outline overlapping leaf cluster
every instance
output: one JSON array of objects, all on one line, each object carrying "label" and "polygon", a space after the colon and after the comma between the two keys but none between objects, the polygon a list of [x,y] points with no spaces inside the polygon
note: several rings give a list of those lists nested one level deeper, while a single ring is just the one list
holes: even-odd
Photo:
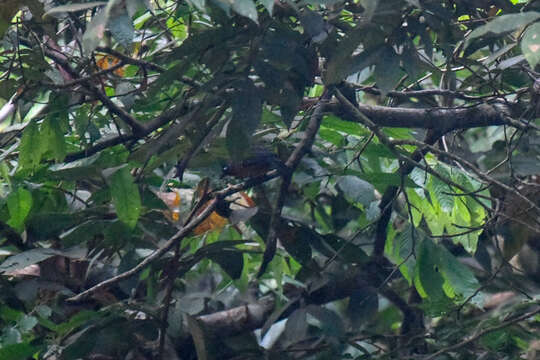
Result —
[{"label": "overlapping leaf cluster", "polygon": [[[537,117],[540,7],[529,1],[424,1],[402,0],[316,1],[230,0],[69,2],[65,1],[17,0],[0,3],[0,359],[159,358],[355,358],[433,357],[444,352],[448,358],[533,356],[538,310],[536,272],[519,263],[525,276],[515,276],[506,256],[534,246],[538,197],[534,175],[538,173]],[[478,313],[490,308],[489,299],[511,286],[514,297],[483,317]],[[98,285],[84,301],[71,302],[76,294]],[[222,168],[225,164],[239,172],[223,178]],[[266,271],[257,277],[262,262],[269,260]]]}]

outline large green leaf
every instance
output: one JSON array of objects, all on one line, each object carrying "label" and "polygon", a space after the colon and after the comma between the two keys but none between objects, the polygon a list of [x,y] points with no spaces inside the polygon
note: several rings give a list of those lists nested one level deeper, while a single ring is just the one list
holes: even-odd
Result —
[{"label": "large green leaf", "polygon": [[251,81],[245,81],[241,86],[238,92],[234,96],[232,100],[232,108],[233,114],[227,128],[226,140],[229,153],[234,160],[240,160],[248,153],[251,137],[253,133],[260,123],[262,112],[262,101],[257,90]]},{"label": "large green leaf", "polygon": [[345,196],[349,201],[359,203],[364,206],[368,206],[375,198],[373,185],[357,177],[349,175],[338,177],[337,184],[338,188],[343,192]]},{"label": "large green leaf", "polygon": [[41,127],[42,135],[44,141],[47,148],[47,154],[51,153],[50,154],[52,158],[59,162],[63,160],[66,154],[66,144],[64,134],[60,121],[59,117],[48,117],[43,123]]},{"label": "large green leaf", "polygon": [[26,127],[23,132],[23,134],[19,148],[19,165],[23,168],[32,168],[39,164],[40,161],[46,145],[42,140],[42,135],[38,129],[38,125],[36,121],[31,121]]},{"label": "large green leaf", "polygon": [[377,85],[383,96],[390,91],[394,89],[401,76],[400,63],[399,57],[391,47],[386,47],[381,51],[377,53],[377,60],[374,75]]},{"label": "large green leaf", "polygon": [[424,236],[423,232],[416,229],[410,225],[391,239],[388,239],[385,244],[385,253],[394,264],[400,264],[399,270],[407,281],[411,284],[414,278],[415,261],[414,252],[417,250],[413,248]]},{"label": "large green leaf", "polygon": [[477,38],[490,34],[500,35],[517,29],[535,21],[540,18],[540,12],[531,11],[517,14],[508,14],[499,16],[485,24],[477,28],[468,35],[467,44],[470,44],[471,41]]},{"label": "large green leaf", "polygon": [[348,76],[358,72],[365,68],[374,64],[379,60],[382,52],[383,52],[383,48],[379,47],[373,47],[365,50],[358,55],[350,56],[338,56],[330,60],[328,64],[326,74],[325,72],[324,80],[327,85],[336,84],[344,80]]},{"label": "large green leaf", "polygon": [[31,358],[32,356],[38,349],[34,346],[27,342],[22,343],[3,345],[0,349],[0,358],[3,360],[18,360]]},{"label": "large green leaf", "polygon": [[521,47],[522,51],[532,69],[540,62],[540,23],[536,23],[528,27],[521,40]]},{"label": "large green leaf", "polygon": [[244,264],[243,255],[241,251],[236,249],[232,249],[224,249],[220,252],[214,252],[209,255],[209,258],[219,264],[222,269],[233,279],[237,279],[241,277]]},{"label": "large green leaf", "polygon": [[58,255],[64,254],[60,250],[50,249],[38,248],[36,249],[32,249],[12,256],[6,259],[0,266],[0,273],[7,273],[22,269],[30,265],[36,264],[49,258]]},{"label": "large green leaf", "polygon": [[8,223],[10,226],[20,231],[22,230],[25,220],[29,213],[32,206],[32,194],[27,190],[21,187],[15,191],[10,194],[7,199],[7,204],[10,216]]},{"label": "large green leaf", "polygon": [[108,22],[108,26],[114,39],[124,47],[129,49],[132,43],[135,33],[132,21],[126,11],[125,13],[119,14],[115,16],[111,16]]},{"label": "large green leaf", "polygon": [[105,30],[108,24],[110,16],[114,8],[114,15],[121,13],[123,8],[120,0],[111,0],[106,3],[106,6],[95,15],[87,26],[82,39],[83,50],[85,55],[89,56],[94,49],[99,45],[105,34]]},{"label": "large green leaf", "polygon": [[104,170],[104,174],[108,179],[112,200],[116,210],[119,219],[131,228],[134,228],[141,212],[141,200],[138,187],[134,182],[132,175],[131,175],[127,166],[122,166],[119,168]]},{"label": "large green leaf", "polygon": [[424,298],[428,298],[434,302],[438,302],[445,298],[446,296],[443,290],[444,279],[441,273],[441,266],[440,251],[431,239],[424,237],[417,245],[417,257],[414,282],[416,288],[419,294]]},{"label": "large green leaf", "polygon": [[463,299],[463,300],[473,295],[475,291],[477,291],[480,285],[479,285],[478,281],[470,269],[462,263],[444,247],[439,246],[440,264],[443,276],[446,282],[444,289],[447,295],[448,296],[457,300]]},{"label": "large green leaf", "polygon": [[257,10],[255,4],[252,0],[233,0],[232,3],[232,9],[237,13],[250,19],[256,23],[258,22],[258,15]]}]

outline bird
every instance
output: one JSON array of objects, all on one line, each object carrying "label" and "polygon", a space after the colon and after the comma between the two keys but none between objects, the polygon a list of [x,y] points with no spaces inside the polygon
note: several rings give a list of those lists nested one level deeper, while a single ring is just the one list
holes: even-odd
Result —
[{"label": "bird", "polygon": [[274,153],[266,151],[260,151],[253,154],[253,155],[242,160],[230,162],[222,167],[222,178],[226,176],[230,176],[242,179],[261,176],[272,170],[276,169],[280,172],[286,168],[282,160]]}]

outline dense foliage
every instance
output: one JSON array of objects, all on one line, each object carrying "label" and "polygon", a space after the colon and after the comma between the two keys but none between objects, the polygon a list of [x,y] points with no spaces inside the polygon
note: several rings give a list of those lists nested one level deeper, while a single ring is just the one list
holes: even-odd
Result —
[{"label": "dense foliage", "polygon": [[111,0],[104,2],[53,0],[0,0],[0,359],[261,359],[534,359],[540,346],[540,260],[539,122],[540,2],[512,0],[186,0]]}]

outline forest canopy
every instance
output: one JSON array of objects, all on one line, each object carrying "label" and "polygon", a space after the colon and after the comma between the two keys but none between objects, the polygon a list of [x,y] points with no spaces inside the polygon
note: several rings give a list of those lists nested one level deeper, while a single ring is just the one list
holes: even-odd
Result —
[{"label": "forest canopy", "polygon": [[106,1],[0,0],[0,359],[423,359],[536,359],[540,353],[540,157],[540,69],[540,2],[512,0],[112,0]]}]

